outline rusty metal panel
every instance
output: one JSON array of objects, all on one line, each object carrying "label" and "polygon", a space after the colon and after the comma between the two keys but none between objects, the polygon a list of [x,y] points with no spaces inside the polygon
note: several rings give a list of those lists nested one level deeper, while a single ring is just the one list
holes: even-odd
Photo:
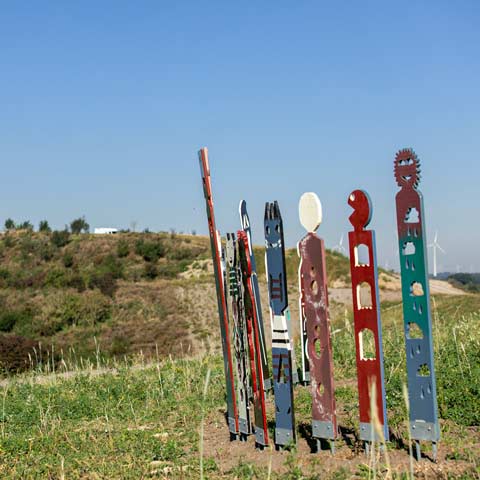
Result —
[{"label": "rusty metal panel", "polygon": [[374,230],[365,230],[371,220],[372,208],[370,199],[367,193],[361,190],[354,190],[348,198],[348,203],[354,210],[349,219],[354,229],[349,234],[350,264],[352,288],[358,390],[359,396],[360,439],[369,442],[388,441],[388,430],[386,410],[385,387],[379,292],[378,287],[378,273]]},{"label": "rusty metal panel", "polygon": [[308,358],[312,399],[312,434],[314,438],[333,440],[337,437],[337,424],[334,388],[332,348],[328,307],[328,295],[324,241],[315,234],[321,222],[321,204],[316,194],[310,192],[302,195],[299,205],[300,221],[308,233],[298,242],[297,250],[301,260],[299,271],[299,283],[302,309],[301,313],[306,330],[305,355]]},{"label": "rusty metal panel", "polygon": [[239,425],[234,378],[234,371],[231,350],[230,335],[227,304],[225,293],[225,283],[223,274],[220,236],[216,229],[214,213],[213,197],[212,193],[210,171],[207,148],[203,148],[198,152],[207,214],[208,224],[215,278],[217,298],[224,364],[224,368],[226,384],[226,391],[228,423],[231,436],[236,438],[239,429]]},{"label": "rusty metal panel", "polygon": [[239,247],[239,258],[242,276],[244,308],[247,330],[251,376],[252,382],[254,410],[255,432],[256,445],[261,448],[266,447],[269,443],[266,410],[265,394],[265,390],[263,382],[264,377],[262,367],[261,351],[259,327],[256,316],[255,297],[252,282],[252,272],[249,251],[249,240],[247,234],[241,230],[237,232]]},{"label": "rusty metal panel", "polygon": [[251,264],[251,279],[255,301],[256,317],[258,325],[258,329],[260,338],[260,349],[265,390],[271,390],[272,386],[272,382],[270,376],[268,362],[266,345],[263,319],[259,286],[257,274],[255,257],[253,251],[253,245],[251,235],[251,228],[250,221],[247,209],[247,205],[245,200],[241,200],[239,206],[239,212],[241,225],[248,238],[250,262]]},{"label": "rusty metal panel", "polygon": [[426,246],[425,219],[422,193],[418,189],[420,178],[420,162],[413,149],[403,149],[397,153],[394,162],[394,175],[400,190],[396,196],[396,208],[402,287],[403,308],[410,414],[411,437],[416,441],[418,459],[420,455],[420,441],[432,441],[434,458],[440,436],[432,338],[432,327]]}]

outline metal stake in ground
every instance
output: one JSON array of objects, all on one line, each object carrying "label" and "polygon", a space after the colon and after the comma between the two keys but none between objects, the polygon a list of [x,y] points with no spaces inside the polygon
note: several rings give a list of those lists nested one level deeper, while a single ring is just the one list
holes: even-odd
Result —
[{"label": "metal stake in ground", "polygon": [[375,238],[375,231],[364,229],[371,221],[372,209],[371,202],[367,193],[361,190],[355,190],[349,196],[348,203],[354,210],[349,219],[354,228],[349,234],[350,261],[356,352],[357,378],[359,397],[360,439],[365,441],[367,453],[371,442],[383,442],[388,441],[388,430],[386,410],[382,339]]},{"label": "metal stake in ground", "polygon": [[226,262],[228,270],[228,293],[229,303],[231,307],[231,318],[233,321],[233,339],[235,356],[237,383],[237,391],[240,441],[246,441],[247,436],[252,433],[249,403],[249,386],[251,383],[248,366],[248,361],[246,329],[243,294],[243,286],[241,280],[241,272],[239,266],[236,244],[235,233],[227,233],[225,252]]},{"label": "metal stake in ground", "polygon": [[269,444],[266,412],[265,393],[263,378],[259,329],[256,317],[255,300],[253,289],[251,274],[251,266],[249,252],[249,243],[247,234],[243,231],[238,231],[239,253],[239,258],[242,276],[244,308],[247,327],[247,333],[249,348],[250,368],[251,372],[253,395],[255,426],[255,432],[256,446],[262,449]]},{"label": "metal stake in ground", "polygon": [[411,436],[416,441],[417,459],[421,458],[420,441],[431,441],[434,460],[437,455],[437,443],[440,437],[433,353],[430,301],[423,199],[421,192],[417,189],[420,179],[420,162],[412,149],[403,149],[398,152],[394,161],[394,170],[396,182],[401,189],[396,196],[396,206],[399,250],[402,284],[403,309],[409,398]]},{"label": "metal stake in ground", "polygon": [[265,228],[266,254],[266,269],[272,326],[272,349],[273,381],[274,386],[276,419],[275,432],[275,441],[276,449],[296,443],[294,412],[293,389],[293,375],[294,371],[293,352],[289,329],[289,318],[284,243],[283,225],[278,203],[266,203],[264,224]]},{"label": "metal stake in ground", "polygon": [[234,380],[233,364],[231,350],[227,305],[225,293],[225,285],[222,270],[221,245],[219,233],[216,230],[211,182],[210,171],[207,148],[203,148],[198,152],[205,199],[213,263],[217,297],[224,364],[225,377],[226,381],[226,391],[228,423],[231,439],[235,439],[239,430],[239,425]]},{"label": "metal stake in ground", "polygon": [[324,241],[315,234],[322,221],[322,210],[320,201],[315,193],[308,193],[302,194],[299,204],[299,214],[301,223],[308,233],[300,241],[297,246],[298,254],[301,260],[299,270],[300,303],[302,307],[300,313],[302,330],[305,327],[306,341],[302,342],[302,355],[304,359],[304,364],[308,361],[312,396],[312,436],[317,439],[319,450],[321,440],[329,441],[334,452],[334,441],[337,435],[337,427],[334,390],[332,349],[328,308],[328,295]]},{"label": "metal stake in ground", "polygon": [[272,384],[270,376],[267,355],[263,318],[261,306],[260,292],[258,282],[255,257],[253,251],[253,244],[251,234],[251,229],[249,217],[245,200],[241,200],[239,206],[240,221],[243,230],[246,234],[248,238],[250,260],[252,273],[251,274],[251,278],[253,289],[258,327],[260,337],[261,359],[264,378],[264,387],[267,391],[272,388]]}]

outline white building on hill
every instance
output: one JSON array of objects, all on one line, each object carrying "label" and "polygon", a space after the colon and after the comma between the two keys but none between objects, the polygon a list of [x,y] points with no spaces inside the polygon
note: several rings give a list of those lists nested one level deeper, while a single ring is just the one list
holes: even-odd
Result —
[{"label": "white building on hill", "polygon": [[95,228],[94,230],[94,234],[114,234],[118,233],[118,229],[117,228],[113,228],[101,227],[99,228]]}]

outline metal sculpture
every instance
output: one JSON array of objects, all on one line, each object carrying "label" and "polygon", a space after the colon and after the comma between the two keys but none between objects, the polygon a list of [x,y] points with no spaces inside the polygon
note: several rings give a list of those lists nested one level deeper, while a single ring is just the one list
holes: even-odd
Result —
[{"label": "metal sculpture", "polygon": [[360,439],[365,441],[367,454],[371,441],[384,442],[388,440],[388,430],[386,408],[381,324],[375,237],[375,231],[365,229],[371,221],[372,207],[370,199],[367,193],[361,190],[354,190],[348,198],[348,203],[355,211],[348,217],[355,230],[348,233],[349,239],[350,258],[356,354],[358,392],[359,396]]},{"label": "metal sculpture", "polygon": [[260,336],[258,322],[256,316],[255,299],[252,281],[252,271],[249,253],[250,249],[248,235],[243,231],[238,231],[239,252],[239,256],[243,285],[243,294],[245,317],[246,318],[250,365],[253,394],[256,445],[261,449],[269,444],[267,423],[265,394],[265,390],[263,382],[263,375],[260,344]]},{"label": "metal sculpture", "polygon": [[233,321],[233,341],[235,353],[239,425],[239,435],[241,441],[245,441],[252,432],[250,414],[249,397],[250,375],[248,367],[247,336],[244,303],[244,295],[241,274],[237,252],[237,243],[234,233],[227,233],[225,252],[226,262],[228,269],[228,278],[227,289],[230,307],[231,317]]},{"label": "metal sculpture", "polygon": [[423,198],[418,186],[420,179],[420,162],[412,149],[403,149],[397,153],[394,162],[394,171],[396,182],[401,189],[396,196],[396,204],[399,250],[402,284],[403,309],[408,383],[411,438],[415,440],[417,459],[421,458],[420,441],[431,441],[434,460],[437,455],[437,443],[440,437],[433,354],[430,302]]},{"label": "metal sculpture", "polygon": [[251,268],[251,280],[253,289],[255,308],[259,334],[260,352],[262,366],[264,387],[267,391],[272,388],[272,384],[269,372],[264,326],[261,304],[260,293],[257,274],[255,257],[253,251],[253,245],[252,241],[250,221],[245,200],[241,200],[239,206],[239,211],[241,226],[248,238],[249,253]]},{"label": "metal sculpture", "polygon": [[222,266],[222,254],[220,234],[216,229],[214,211],[210,172],[207,148],[203,148],[198,152],[205,199],[213,263],[217,297],[224,364],[224,368],[226,384],[226,389],[227,411],[228,423],[231,439],[235,439],[239,430],[239,423],[236,399],[233,364],[231,350],[227,303],[225,293],[225,283]]},{"label": "metal sculpture", "polygon": [[296,442],[294,411],[293,390],[294,356],[289,329],[289,318],[286,274],[283,225],[278,203],[266,203],[264,220],[266,249],[266,269],[272,326],[272,353],[273,385],[275,400],[276,423],[275,428],[275,445],[277,449]]},{"label": "metal sculpture", "polygon": [[302,356],[309,365],[312,399],[312,436],[317,439],[319,450],[322,439],[330,441],[332,452],[334,451],[334,441],[337,435],[337,424],[334,391],[332,347],[331,342],[325,254],[324,241],[315,234],[322,221],[322,209],[320,201],[315,193],[309,193],[302,194],[299,204],[299,214],[301,223],[307,231],[307,235],[301,239],[297,246],[298,254],[301,260],[299,270],[300,302],[302,307],[300,313],[302,329],[305,325],[306,338],[302,343]]}]

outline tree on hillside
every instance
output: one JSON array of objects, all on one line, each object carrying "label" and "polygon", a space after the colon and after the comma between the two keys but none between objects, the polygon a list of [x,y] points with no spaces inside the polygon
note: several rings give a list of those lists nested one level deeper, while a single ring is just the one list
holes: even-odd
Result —
[{"label": "tree on hillside", "polygon": [[13,219],[9,218],[5,221],[5,229],[8,230],[14,230],[15,228],[15,223]]},{"label": "tree on hillside", "polygon": [[39,224],[39,232],[43,232],[47,233],[51,232],[51,229],[47,220],[41,220]]},{"label": "tree on hillside", "polygon": [[34,228],[32,223],[28,220],[27,220],[22,223],[18,224],[16,228],[19,230],[26,230],[33,231]]},{"label": "tree on hillside", "polygon": [[89,232],[89,225],[86,221],[85,217],[83,215],[83,217],[73,220],[70,224],[70,228],[72,233],[74,234],[78,234],[82,232],[87,233]]}]

